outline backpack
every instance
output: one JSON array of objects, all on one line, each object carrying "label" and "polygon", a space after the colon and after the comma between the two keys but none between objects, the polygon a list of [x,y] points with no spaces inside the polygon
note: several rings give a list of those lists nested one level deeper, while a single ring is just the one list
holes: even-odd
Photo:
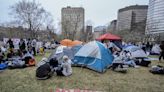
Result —
[{"label": "backpack", "polygon": [[51,69],[49,64],[47,63],[46,63],[42,65],[36,69],[36,75],[37,79],[42,80],[43,80],[47,79],[51,77],[53,73]]},{"label": "backpack", "polygon": [[52,68],[58,67],[59,63],[58,65],[58,61],[57,58],[51,58],[49,61],[50,66],[54,67]]},{"label": "backpack", "polygon": [[145,58],[146,59],[143,59],[135,61],[136,65],[138,65],[148,67],[151,63],[151,61]]},{"label": "backpack", "polygon": [[151,66],[153,67],[148,71],[154,74],[164,74],[164,67],[159,65],[155,66]]},{"label": "backpack", "polygon": [[50,65],[48,61],[48,59],[44,58],[43,57],[42,61],[40,61],[37,65],[36,74],[36,78],[40,80],[44,80],[50,78],[52,76],[53,72],[53,70],[52,70]]}]

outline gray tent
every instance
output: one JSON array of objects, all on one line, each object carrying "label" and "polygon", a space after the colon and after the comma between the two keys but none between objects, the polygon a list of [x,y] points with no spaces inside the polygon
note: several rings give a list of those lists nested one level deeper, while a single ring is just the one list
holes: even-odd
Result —
[{"label": "gray tent", "polygon": [[79,45],[75,46],[71,48],[66,47],[64,46],[60,46],[55,49],[49,57],[48,59],[50,60],[51,58],[56,57],[58,59],[59,63],[62,61],[62,57],[65,55],[67,55],[72,61],[74,58],[74,56],[78,50],[82,47],[82,45]]}]

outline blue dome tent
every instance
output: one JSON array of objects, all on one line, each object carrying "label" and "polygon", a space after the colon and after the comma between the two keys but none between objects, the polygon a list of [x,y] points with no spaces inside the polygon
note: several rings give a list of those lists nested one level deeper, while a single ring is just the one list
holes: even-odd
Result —
[{"label": "blue dome tent", "polygon": [[113,58],[112,53],[107,49],[103,46],[103,44],[97,41],[94,41],[90,42],[86,44],[82,47],[80,49],[75,55],[74,60],[74,64],[80,66],[84,66],[88,68],[96,71],[101,73],[105,72],[107,68],[110,68],[108,67],[112,64]]}]

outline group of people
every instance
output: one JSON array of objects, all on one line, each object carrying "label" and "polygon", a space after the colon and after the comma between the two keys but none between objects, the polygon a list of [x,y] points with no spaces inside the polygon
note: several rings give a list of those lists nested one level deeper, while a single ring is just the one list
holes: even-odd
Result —
[{"label": "group of people", "polygon": [[108,50],[113,54],[114,58],[113,62],[112,63],[112,67],[111,65],[112,69],[112,70],[117,71],[119,69],[123,70],[124,69],[123,65],[126,65],[131,67],[135,67],[136,68],[140,66],[137,66],[131,55],[131,52],[124,50],[121,49],[123,48],[120,48],[111,41],[106,41],[105,40],[104,45],[107,49]]},{"label": "group of people", "polygon": [[[7,57],[5,58],[11,58],[15,56],[23,57],[25,55],[24,52],[27,52],[33,55],[34,56],[38,55],[37,54],[37,43],[36,39],[31,40],[31,39],[26,40],[22,39],[20,39],[20,41],[16,44],[17,43],[12,41],[14,40],[10,39],[5,43],[4,42],[2,46],[0,46],[1,47],[0,50],[2,54],[0,55],[2,59],[2,56],[4,60],[6,55]],[[43,54],[44,52],[44,48],[42,45],[42,50],[41,50]]]},{"label": "group of people", "polygon": [[[36,63],[34,57],[32,56],[37,54],[35,53],[36,51],[35,49],[36,45],[36,41],[35,39],[30,42],[30,41],[29,39],[27,43],[24,41],[26,40],[20,39],[19,45],[19,49],[15,47],[14,43],[10,38],[6,43],[5,45],[1,46],[0,51],[0,64],[6,64],[4,65],[8,66],[8,68],[12,69],[19,68],[23,68],[29,66],[34,66],[35,64]],[[3,70],[3,67],[2,68]]]},{"label": "group of people", "polygon": [[[139,66],[138,67],[139,62],[138,64],[139,60],[138,62],[139,58],[137,61],[136,58],[132,58],[132,56],[131,52],[124,50],[121,48],[120,48],[111,41],[104,41],[103,43],[106,48],[113,54],[114,58],[112,66],[112,70],[116,70],[118,67],[123,68],[123,65],[128,65],[126,66],[130,67],[128,66],[138,68]],[[146,52],[151,52],[152,46],[153,45],[148,42],[147,44],[138,45],[134,45],[140,47],[144,52],[145,50],[146,55],[148,53]],[[163,61],[164,59],[164,42],[163,40],[159,46],[160,48],[159,61],[161,61],[163,57]],[[147,65],[144,66],[146,66],[152,62],[147,62],[146,61]],[[150,61],[149,59],[148,61]]]},{"label": "group of people", "polygon": [[[27,52],[34,54],[32,55],[36,56],[36,43],[37,45],[36,39],[30,40],[32,39],[28,39],[26,42],[24,39],[20,39],[19,46],[19,54],[22,55],[23,53],[23,51],[29,51]],[[15,49],[13,41],[10,39],[7,41],[7,48],[9,49],[10,53],[12,53],[13,55],[14,47]]]},{"label": "group of people", "polygon": [[64,55],[62,59],[62,62],[59,62],[57,59],[57,57],[54,57],[50,59],[45,58],[44,57],[38,65],[38,67],[36,71],[36,75],[37,79],[47,79],[51,77],[55,72],[57,76],[70,76],[72,73],[72,68],[71,66],[72,62],[69,58],[68,56]]},{"label": "group of people", "polygon": [[[145,43],[141,43],[137,44],[133,43],[134,44],[130,43],[130,44],[138,46],[145,51],[145,53],[149,52],[147,53],[154,55],[159,55],[159,61],[161,61],[162,57],[164,61],[164,41],[159,42],[161,43],[158,42],[155,44],[149,42]],[[154,46],[159,47],[155,49],[159,49],[156,51],[160,53],[154,53],[154,51],[152,51],[153,47],[156,47]]]},{"label": "group of people", "polygon": [[[53,56],[55,57],[49,59],[43,58],[41,62],[38,65],[38,67],[36,71],[36,77],[39,79],[46,79],[50,77],[55,73],[60,76],[70,76],[72,73],[71,63],[72,64],[71,58],[70,60],[68,56],[63,56],[62,61],[63,62],[59,62],[57,58],[57,57]],[[111,41],[104,41],[103,43],[105,48],[107,48],[107,50],[113,54],[114,58],[112,66],[112,70],[116,70],[120,67],[121,68],[123,68],[123,65],[125,65],[136,68],[139,67],[136,63],[134,59],[135,58],[132,58],[131,52],[124,50],[121,49],[123,48],[120,48]],[[31,40],[29,39],[26,41],[22,39],[20,39],[19,46],[19,56],[20,56],[22,61],[25,61],[25,65],[30,64],[26,62],[27,61],[25,57],[30,56],[32,57],[36,55],[36,41],[35,39]],[[10,38],[7,42],[9,53],[7,54],[7,59],[6,58],[5,60],[4,58],[5,56],[2,50],[0,48],[0,63],[7,60],[9,58],[11,58],[13,56],[14,50],[14,45],[12,40]],[[159,56],[159,60],[160,62],[162,57],[164,60],[164,40],[160,45],[161,51],[160,58]],[[149,49],[152,47],[148,44],[144,46],[149,46]],[[144,47],[143,45],[141,48],[144,50],[146,50],[142,48]]]}]

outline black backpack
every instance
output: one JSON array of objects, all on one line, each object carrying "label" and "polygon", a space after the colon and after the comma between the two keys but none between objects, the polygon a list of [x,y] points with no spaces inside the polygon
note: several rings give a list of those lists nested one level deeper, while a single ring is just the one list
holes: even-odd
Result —
[{"label": "black backpack", "polygon": [[151,64],[151,61],[142,59],[141,60],[137,60],[135,61],[136,65],[144,66],[147,67]]},{"label": "black backpack", "polygon": [[41,79],[42,80],[50,78],[52,76],[53,72],[49,64],[50,63],[46,63],[42,65],[36,69],[36,75],[37,79]]},{"label": "black backpack", "polygon": [[156,66],[151,68],[149,71],[150,72],[154,74],[164,74],[164,67],[159,65]]},{"label": "black backpack", "polygon": [[54,68],[54,67],[58,67],[59,63],[58,65],[58,61],[57,58],[51,58],[49,61],[50,66]]}]

